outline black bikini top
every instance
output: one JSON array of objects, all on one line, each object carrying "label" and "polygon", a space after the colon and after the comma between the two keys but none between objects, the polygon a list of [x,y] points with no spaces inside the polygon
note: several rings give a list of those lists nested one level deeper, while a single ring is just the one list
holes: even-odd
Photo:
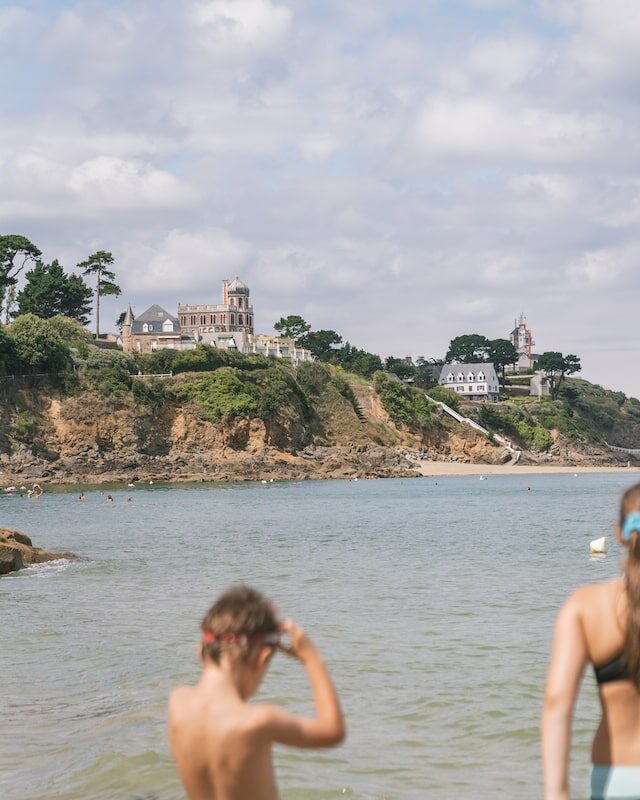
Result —
[{"label": "black bikini top", "polygon": [[597,667],[594,664],[594,671],[597,683],[600,684],[622,680],[629,680],[630,676],[626,668],[624,661],[624,653],[620,653],[609,661]]}]

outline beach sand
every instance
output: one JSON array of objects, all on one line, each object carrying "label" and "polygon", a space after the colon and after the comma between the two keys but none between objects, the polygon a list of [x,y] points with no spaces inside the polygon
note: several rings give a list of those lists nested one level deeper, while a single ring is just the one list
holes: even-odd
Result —
[{"label": "beach sand", "polygon": [[499,465],[493,465],[477,463],[443,462],[438,461],[422,460],[416,463],[416,467],[423,476],[433,476],[496,475],[512,475],[570,473],[628,473],[632,475],[640,475],[640,466],[575,466],[511,464]]}]

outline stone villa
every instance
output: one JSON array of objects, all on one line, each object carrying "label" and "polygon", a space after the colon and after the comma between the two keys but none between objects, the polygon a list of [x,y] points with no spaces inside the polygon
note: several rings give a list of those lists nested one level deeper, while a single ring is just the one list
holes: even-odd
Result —
[{"label": "stone villa", "polygon": [[137,318],[129,306],[122,328],[122,345],[125,352],[151,352],[161,349],[193,349],[197,343],[201,343],[246,354],[256,354],[288,359],[295,365],[301,362],[314,360],[311,351],[298,347],[292,339],[269,335],[254,335],[254,312],[250,300],[250,289],[237,276],[230,282],[226,279],[222,281],[222,304],[178,305],[178,317],[174,316],[155,303]]}]

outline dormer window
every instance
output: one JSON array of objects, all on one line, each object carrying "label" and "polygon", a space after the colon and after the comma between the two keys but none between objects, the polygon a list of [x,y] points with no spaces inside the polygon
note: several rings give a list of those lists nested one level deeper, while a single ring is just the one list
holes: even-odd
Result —
[{"label": "dormer window", "polygon": [[143,333],[148,333],[149,331],[149,326],[146,322],[144,323],[143,324],[142,329]]},{"label": "dormer window", "polygon": [[474,380],[474,373],[470,372],[469,374],[468,372],[467,378],[468,382],[473,382]]},{"label": "dormer window", "polygon": [[447,381],[449,382],[453,382],[454,380],[453,374],[451,373],[449,373],[447,377]]},{"label": "dormer window", "polygon": [[458,382],[464,382],[464,375],[463,373],[459,373],[458,376]]},{"label": "dormer window", "polygon": [[172,320],[168,319],[163,322],[163,326],[162,327],[164,332],[172,332],[173,330],[173,325]]},{"label": "dormer window", "polygon": [[480,372],[479,371],[477,378],[478,381],[483,381],[485,380],[485,376],[484,373]]}]

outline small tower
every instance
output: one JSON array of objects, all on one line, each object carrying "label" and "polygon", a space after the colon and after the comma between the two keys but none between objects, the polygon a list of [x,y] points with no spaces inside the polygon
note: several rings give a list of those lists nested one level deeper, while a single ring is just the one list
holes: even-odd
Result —
[{"label": "small tower", "polygon": [[129,305],[122,324],[122,337],[123,351],[130,352],[133,350],[132,335],[132,325],[135,318],[131,306]]}]

